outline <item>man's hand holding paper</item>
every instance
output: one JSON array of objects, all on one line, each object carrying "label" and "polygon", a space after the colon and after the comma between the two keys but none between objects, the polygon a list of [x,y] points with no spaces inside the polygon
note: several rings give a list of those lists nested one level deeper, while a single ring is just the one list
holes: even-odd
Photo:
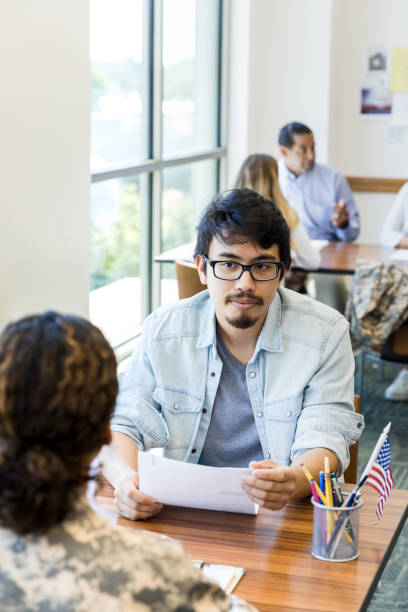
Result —
[{"label": "man's hand holding paper", "polygon": [[117,508],[121,515],[131,520],[146,519],[158,513],[162,509],[163,504],[157,502],[150,496],[143,493],[139,488],[139,476],[134,470],[128,470],[118,484],[115,490],[115,503]]},{"label": "man's hand holding paper", "polygon": [[292,497],[296,487],[296,481],[297,475],[295,469],[286,466],[282,466],[270,460],[259,462],[251,462],[252,474],[243,476],[242,483],[242,487],[252,501],[257,504],[271,510],[278,510],[285,506]]}]

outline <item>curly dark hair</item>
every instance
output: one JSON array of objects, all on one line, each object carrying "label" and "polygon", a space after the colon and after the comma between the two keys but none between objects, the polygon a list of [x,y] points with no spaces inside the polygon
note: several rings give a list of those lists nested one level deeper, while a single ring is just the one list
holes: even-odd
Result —
[{"label": "curly dark hair", "polygon": [[72,507],[88,477],[89,462],[107,440],[109,423],[118,389],[115,355],[100,330],[82,318],[50,311],[40,315],[27,317],[7,326],[0,337],[0,524],[19,534],[42,533],[61,521]]}]

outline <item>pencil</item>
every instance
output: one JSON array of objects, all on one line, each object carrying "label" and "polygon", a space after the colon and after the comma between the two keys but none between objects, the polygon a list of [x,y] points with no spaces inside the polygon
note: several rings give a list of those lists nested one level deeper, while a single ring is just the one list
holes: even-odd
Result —
[{"label": "pencil", "polygon": [[324,463],[325,485],[325,491],[328,502],[330,506],[333,506],[332,486],[331,484],[330,467],[329,458],[325,456]]},{"label": "pencil", "polygon": [[304,473],[306,477],[309,481],[311,484],[313,481],[316,491],[316,492],[319,497],[325,506],[329,505],[325,496],[322,492],[320,488],[314,479],[312,475],[306,467],[302,462],[301,466]]},{"label": "pencil", "polygon": [[338,500],[340,507],[344,502],[344,500],[342,496],[341,490],[338,483],[336,474],[332,471],[331,476],[334,490]]},{"label": "pencil", "polygon": [[[317,503],[319,502],[318,489],[319,491],[324,500],[324,496],[315,481],[313,477],[304,464],[301,464],[301,466],[308,480],[309,480],[312,492],[313,500]],[[320,527],[322,541],[325,548],[328,541],[326,534],[326,532],[320,511],[319,510],[318,515],[318,520]]]},{"label": "pencil", "polygon": [[[325,487],[325,492],[328,503],[329,506],[333,507],[333,501],[331,480],[330,473],[330,467],[329,458],[326,456],[324,459],[324,465]],[[327,530],[328,538],[331,537],[334,526],[334,518],[331,511],[327,511]]]}]

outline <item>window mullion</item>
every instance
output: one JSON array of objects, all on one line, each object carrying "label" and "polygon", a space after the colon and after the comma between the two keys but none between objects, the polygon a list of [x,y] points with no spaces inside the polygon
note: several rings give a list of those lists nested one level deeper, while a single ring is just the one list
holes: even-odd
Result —
[{"label": "window mullion", "polygon": [[[223,0],[219,0],[219,13],[220,17],[219,30],[219,51],[220,59],[218,67],[219,72],[218,109],[218,140],[217,145],[225,148],[227,140],[227,131],[228,93],[227,80],[229,58],[228,54],[229,46],[228,30],[229,16],[229,2]],[[222,156],[218,162],[217,190],[221,191],[227,187],[227,169],[226,156]]]},{"label": "window mullion", "polygon": [[[142,201],[144,204],[141,209],[141,251],[140,255],[141,281],[141,311],[142,321],[151,312],[152,306],[151,300],[152,288],[152,178],[152,174],[148,172]],[[152,76],[153,62],[154,34],[154,15],[153,0],[144,0],[144,32],[146,32],[144,50],[144,54],[146,58],[145,64],[145,78],[147,93],[147,105],[146,148],[149,161],[152,157],[153,147],[153,121],[154,121],[152,109],[153,99],[153,81]]]},{"label": "window mullion", "polygon": [[152,105],[153,119],[152,142],[152,158],[158,160],[162,160],[162,100],[163,94],[162,89],[163,85],[162,72],[162,53],[163,31],[162,19],[163,11],[162,0],[153,0],[154,9],[153,10],[153,35],[154,39],[153,52],[153,94]]},{"label": "window mullion", "polygon": [[[152,138],[152,157],[156,160],[162,160],[162,110],[163,88],[163,73],[162,60],[163,54],[162,50],[163,46],[163,4],[162,0],[153,0],[154,7],[153,12],[154,17],[153,22],[153,35],[154,39],[153,54],[153,88],[152,111],[153,115]],[[159,253],[161,249],[161,202],[162,180],[162,170],[156,170],[152,176],[152,225],[151,229],[152,261],[155,254]],[[153,308],[157,307],[160,302],[160,266],[153,266],[152,270],[151,303]]]}]

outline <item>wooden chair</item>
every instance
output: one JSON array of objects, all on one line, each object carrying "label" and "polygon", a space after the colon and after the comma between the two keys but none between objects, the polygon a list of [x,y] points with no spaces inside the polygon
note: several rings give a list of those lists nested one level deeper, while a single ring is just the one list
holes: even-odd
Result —
[{"label": "wooden chair", "polygon": [[[344,479],[346,483],[350,483],[355,484],[357,481],[358,459],[358,440],[355,444],[351,445],[349,449],[350,457],[350,462],[348,467],[344,473]],[[360,398],[357,394],[354,397],[354,409],[356,413],[360,414]]]},{"label": "wooden chair", "polygon": [[384,361],[392,361],[400,363],[408,363],[408,321],[405,321],[402,325],[389,336],[382,348],[381,357]]},{"label": "wooden chair", "polygon": [[206,289],[206,286],[201,283],[196,266],[192,263],[185,261],[177,260],[179,261],[175,261],[176,274],[178,283],[178,288],[179,298],[182,299],[190,297]]}]

